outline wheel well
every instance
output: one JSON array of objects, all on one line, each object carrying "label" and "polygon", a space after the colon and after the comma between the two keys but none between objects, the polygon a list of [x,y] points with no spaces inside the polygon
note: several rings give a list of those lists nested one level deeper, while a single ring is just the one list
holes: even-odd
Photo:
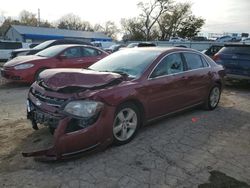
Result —
[{"label": "wheel well", "polygon": [[44,70],[49,68],[46,67],[42,67],[38,69],[35,73],[34,77],[37,78],[35,77],[39,75],[36,74],[40,73],[39,74]]},{"label": "wheel well", "polygon": [[144,124],[145,117],[144,119],[145,115],[145,110],[143,104],[139,101],[135,99],[131,99],[123,102],[119,105],[117,106],[120,106],[124,104],[130,103],[131,105],[131,103],[135,105],[138,109],[139,111],[142,124]]},{"label": "wheel well", "polygon": [[221,81],[218,80],[214,82],[219,85],[220,89],[222,86],[222,85]]}]

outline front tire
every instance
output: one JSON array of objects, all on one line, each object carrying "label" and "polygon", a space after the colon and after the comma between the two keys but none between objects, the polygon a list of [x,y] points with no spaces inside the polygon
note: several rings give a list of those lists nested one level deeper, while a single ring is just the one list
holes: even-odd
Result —
[{"label": "front tire", "polygon": [[113,143],[116,145],[122,145],[127,143],[131,141],[135,136],[138,130],[140,123],[141,119],[140,118],[140,114],[138,109],[134,104],[130,103],[125,103],[127,104],[124,104],[119,107],[118,108],[114,118],[113,127],[113,139],[114,139]]},{"label": "front tire", "polygon": [[217,85],[216,85],[213,87],[212,88],[209,93],[209,95],[205,103],[205,109],[209,110],[213,110],[217,107],[220,100],[221,92],[221,87]]}]

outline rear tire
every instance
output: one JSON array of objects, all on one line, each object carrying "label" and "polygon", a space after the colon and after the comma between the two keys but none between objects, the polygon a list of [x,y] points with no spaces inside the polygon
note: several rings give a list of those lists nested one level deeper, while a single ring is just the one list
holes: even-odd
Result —
[{"label": "rear tire", "polygon": [[213,110],[217,107],[220,100],[221,92],[221,87],[218,85],[216,85],[212,87],[210,91],[207,99],[204,105],[204,106],[206,110]]}]

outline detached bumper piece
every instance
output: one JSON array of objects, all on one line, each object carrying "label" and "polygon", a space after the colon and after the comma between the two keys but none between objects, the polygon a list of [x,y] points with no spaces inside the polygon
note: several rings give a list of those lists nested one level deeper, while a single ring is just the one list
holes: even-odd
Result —
[{"label": "detached bumper piece", "polygon": [[100,113],[90,118],[86,118],[78,119],[74,117],[62,115],[63,114],[51,114],[47,112],[42,111],[36,107],[33,103],[28,100],[27,103],[27,119],[31,119],[33,129],[38,130],[38,124],[42,124],[54,130],[53,141],[53,146],[47,149],[35,151],[25,152],[21,153],[25,157],[35,157],[35,160],[42,161],[52,161],[68,159],[79,155],[88,153],[100,148],[101,149],[107,146],[105,142],[101,144],[98,141],[96,130],[97,128],[96,123],[100,115]]},{"label": "detached bumper piece", "polygon": [[[53,147],[46,149],[37,151],[25,152],[22,153],[23,157],[35,157],[35,160],[40,161],[45,161],[45,162],[61,160],[68,159],[72,158],[81,154],[85,154],[92,151],[96,150],[98,146],[102,145],[98,143],[90,146],[87,146],[91,144],[90,143],[86,143],[86,147],[85,148],[82,144],[79,148],[79,145],[76,143],[80,143],[79,138],[83,141],[90,138],[85,138],[84,134],[80,134],[77,132],[73,132],[69,135],[65,133],[69,124],[70,124],[72,118],[66,118],[60,121],[54,134],[54,140]],[[80,148],[84,148],[85,149],[80,149]]]}]

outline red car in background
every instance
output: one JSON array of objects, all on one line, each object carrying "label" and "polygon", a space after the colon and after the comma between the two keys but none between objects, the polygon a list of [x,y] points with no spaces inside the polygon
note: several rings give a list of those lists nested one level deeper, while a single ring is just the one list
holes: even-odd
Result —
[{"label": "red car in background", "polygon": [[38,77],[40,73],[46,69],[57,68],[86,68],[108,55],[108,53],[97,48],[91,46],[85,45],[59,45],[57,46],[53,46],[42,51],[34,55],[22,56],[17,57],[11,60],[4,64],[3,68],[1,71],[1,75],[5,78],[11,80],[28,83],[34,82]]}]

